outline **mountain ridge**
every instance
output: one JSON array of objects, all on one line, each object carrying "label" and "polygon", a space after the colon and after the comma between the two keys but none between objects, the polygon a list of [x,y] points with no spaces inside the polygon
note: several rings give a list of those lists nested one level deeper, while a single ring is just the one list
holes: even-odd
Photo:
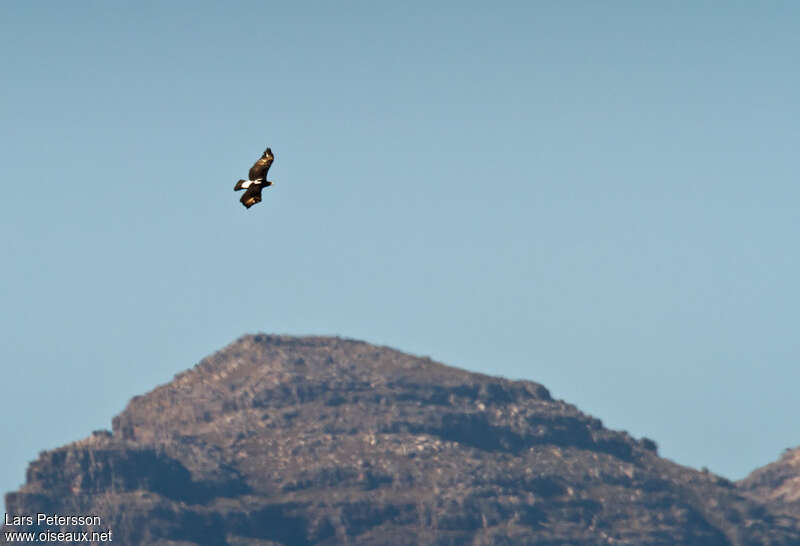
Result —
[{"label": "mountain ridge", "polygon": [[9,513],[97,513],[125,544],[408,544],[800,544],[800,518],[721,477],[680,466],[657,456],[655,442],[604,428],[601,421],[557,399],[541,384],[474,373],[357,340],[316,336],[298,337],[257,334],[244,336],[146,394],[134,397],[112,423],[112,431],[97,431],[86,439],[43,453],[29,466],[24,487],[5,496]]}]

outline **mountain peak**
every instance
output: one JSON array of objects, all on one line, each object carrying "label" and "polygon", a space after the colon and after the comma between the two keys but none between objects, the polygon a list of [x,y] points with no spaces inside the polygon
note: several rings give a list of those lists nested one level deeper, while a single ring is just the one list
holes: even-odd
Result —
[{"label": "mountain peak", "polygon": [[543,385],[477,374],[361,341],[329,337],[295,337],[260,334],[244,336],[148,394],[135,397],[113,421],[113,434],[99,431],[87,439],[43,454],[29,466],[25,487],[6,496],[7,508],[16,514],[66,510],[100,514],[124,544],[507,544],[602,543],[701,544],[800,543],[798,520],[739,494],[733,483],[712,474],[687,469],[657,456],[654,442],[603,428],[602,422],[551,396]]}]

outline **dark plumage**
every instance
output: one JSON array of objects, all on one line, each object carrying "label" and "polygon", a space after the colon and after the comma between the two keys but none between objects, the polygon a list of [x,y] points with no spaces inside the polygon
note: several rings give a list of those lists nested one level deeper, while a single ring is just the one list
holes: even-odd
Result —
[{"label": "dark plumage", "polygon": [[246,190],[239,201],[247,208],[261,201],[261,193],[263,188],[271,186],[273,182],[266,180],[267,173],[274,160],[274,156],[269,146],[251,168],[248,176],[248,180],[241,179],[235,184],[234,191]]}]

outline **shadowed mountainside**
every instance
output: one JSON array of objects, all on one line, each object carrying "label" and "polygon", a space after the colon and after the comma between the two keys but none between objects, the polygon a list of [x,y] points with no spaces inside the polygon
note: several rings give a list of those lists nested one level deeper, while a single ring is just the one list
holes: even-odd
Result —
[{"label": "shadowed mountainside", "polygon": [[744,492],[724,478],[682,467],[657,456],[655,443],[603,428],[602,423],[562,401],[554,400],[542,385],[475,374],[386,348],[339,338],[247,335],[144,396],[136,396],[113,422],[113,433],[98,431],[88,438],[45,453],[29,465],[26,485],[5,497],[9,514],[97,514],[114,533],[114,541],[125,545],[490,544],[664,544],[742,545],[749,544],[800,545],[798,516],[758,498],[755,485]]}]

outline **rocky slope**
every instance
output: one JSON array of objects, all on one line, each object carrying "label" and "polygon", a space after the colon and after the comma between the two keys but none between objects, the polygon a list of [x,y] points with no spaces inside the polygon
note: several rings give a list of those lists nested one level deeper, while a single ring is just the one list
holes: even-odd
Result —
[{"label": "rocky slope", "polygon": [[779,460],[756,470],[737,484],[739,488],[753,498],[771,506],[775,511],[791,514],[800,519],[800,447],[792,449],[787,449]]},{"label": "rocky slope", "polygon": [[[114,542],[129,545],[488,544],[585,545],[608,544],[701,544],[705,545],[800,544],[800,519],[716,476],[679,466],[657,456],[654,443],[604,428],[600,421],[551,396],[542,385],[470,373],[383,347],[336,338],[247,335],[144,396],[135,397],[113,423],[113,433],[99,431],[86,439],[43,454],[29,466],[24,488],[5,497],[9,515],[42,514],[100,515],[101,524],[82,525],[86,531],[113,530]],[[3,530],[43,529],[23,523]],[[68,525],[52,524],[48,530],[75,531]]]}]

